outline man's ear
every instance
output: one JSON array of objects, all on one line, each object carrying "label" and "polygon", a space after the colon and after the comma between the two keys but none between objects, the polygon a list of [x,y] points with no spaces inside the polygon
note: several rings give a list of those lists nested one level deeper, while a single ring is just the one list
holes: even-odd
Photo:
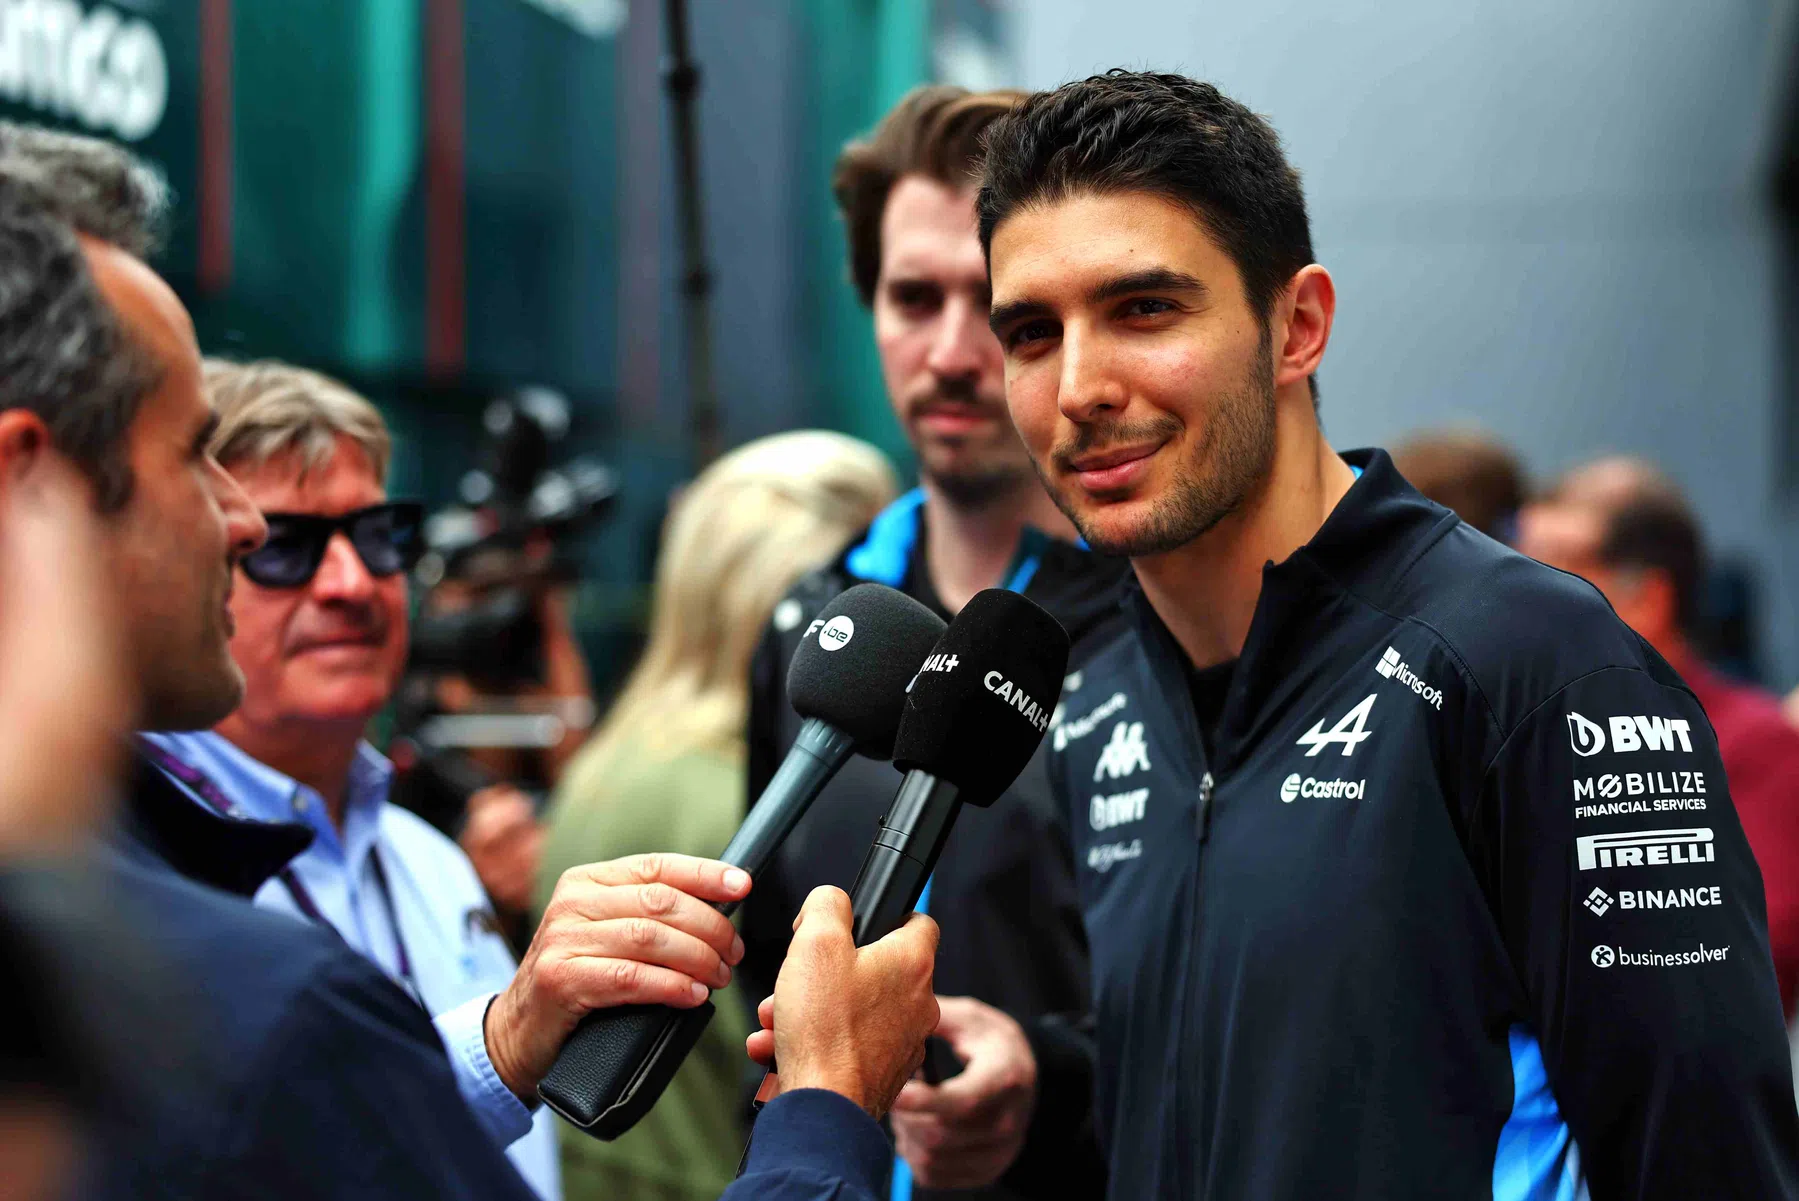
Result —
[{"label": "man's ear", "polygon": [[33,467],[45,455],[53,453],[49,430],[41,417],[30,410],[16,408],[0,411],[0,489],[12,489],[27,477]]},{"label": "man's ear", "polygon": [[1336,301],[1334,283],[1326,269],[1312,263],[1296,273],[1280,298],[1278,309],[1285,316],[1284,333],[1275,349],[1274,370],[1276,388],[1304,380],[1316,373],[1329,341]]}]

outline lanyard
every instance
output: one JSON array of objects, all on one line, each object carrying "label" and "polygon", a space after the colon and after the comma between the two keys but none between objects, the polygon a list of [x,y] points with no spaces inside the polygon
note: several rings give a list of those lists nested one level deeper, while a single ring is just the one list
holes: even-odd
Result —
[{"label": "lanyard", "polygon": [[[140,738],[137,742],[140,751],[156,765],[182,784],[205,804],[221,816],[242,819],[241,811],[220,790],[210,777],[149,740]],[[397,964],[401,983],[413,1001],[429,1012],[414,976],[397,909],[379,851],[370,846],[370,869],[387,911],[397,953]],[[305,917],[343,937],[341,933],[325,916],[290,866],[283,866],[276,876]]]}]

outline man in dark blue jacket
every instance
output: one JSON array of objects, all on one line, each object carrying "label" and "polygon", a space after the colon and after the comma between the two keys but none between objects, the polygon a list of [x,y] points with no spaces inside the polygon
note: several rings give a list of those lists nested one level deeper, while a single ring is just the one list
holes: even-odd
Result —
[{"label": "man in dark blue jacket", "polygon": [[[1201,1198],[1790,1198],[1799,1187],[1799,1124],[1767,937],[1762,884],[1732,805],[1712,730],[1690,690],[1587,584],[1511,553],[1411,490],[1379,450],[1336,454],[1320,433],[1314,380],[1334,319],[1334,286],[1313,257],[1302,192],[1271,128],[1212,87],[1180,77],[1117,71],[1029,98],[991,130],[979,211],[1012,415],[1049,489],[1092,547],[1133,560],[1132,627],[1091,659],[1052,736],[1052,775],[1069,817],[1095,976],[1097,1111],[1114,1196]],[[989,1114],[940,1139],[971,1141]]]},{"label": "man in dark blue jacket", "polygon": [[[158,1080],[160,1096],[97,1128],[89,1192],[128,1197],[531,1197],[463,1101],[428,1016],[401,990],[328,931],[254,909],[246,899],[307,842],[305,827],[255,823],[209,808],[187,783],[138,760],[123,820],[106,858],[146,943],[167,960],[180,993],[160,1010],[179,1014],[194,1051]],[[77,465],[91,485],[127,670],[126,689],[144,727],[176,730],[210,726],[237,705],[243,681],[228,652],[230,587],[236,558],[262,542],[265,523],[207,450],[215,421],[201,394],[199,351],[183,305],[144,261],[161,186],[142,167],[108,144],[0,123],[0,487],[30,489],[41,475]],[[779,1054],[784,1092],[769,1105],[735,1198],[874,1196],[887,1176],[885,1141],[875,1123],[916,1064],[939,1013],[930,988],[936,929],[925,917],[866,949],[852,946],[847,897],[823,889],[807,903],[750,1053],[764,1062]],[[590,1009],[629,1003],[699,1004],[741,954],[730,924],[707,904],[745,896],[748,876],[719,862],[648,855],[571,872],[566,920],[546,924],[521,971],[533,973],[523,1004],[489,1011],[484,1035],[500,1086],[528,1099],[567,1032]],[[146,1013],[121,1013],[159,1043],[180,1035]]]}]

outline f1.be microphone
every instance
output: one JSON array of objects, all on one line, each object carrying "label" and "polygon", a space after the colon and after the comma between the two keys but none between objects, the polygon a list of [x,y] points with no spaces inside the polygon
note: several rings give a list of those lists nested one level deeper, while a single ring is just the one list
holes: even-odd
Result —
[{"label": "f1.be microphone", "polygon": [[992,588],[974,596],[951,623],[910,684],[894,747],[893,762],[907,773],[867,855],[852,892],[855,944],[863,946],[898,928],[912,912],[944,846],[962,804],[990,805],[1021,773],[1043,738],[1059,695],[1069,652],[1069,639],[1056,619],[1022,595]]},{"label": "f1.be microphone", "polygon": [[[862,584],[841,593],[813,620],[795,653],[788,675],[788,698],[804,722],[793,747],[720,858],[756,878],[827,782],[855,752],[881,760],[891,757],[909,682],[946,628],[940,618],[910,597],[879,584]],[[537,1089],[541,1099],[565,1119],[596,1137],[610,1141],[632,1127],[651,1108],[715,1011],[708,1001],[695,1009],[642,1005],[595,1011],[581,1020]],[[718,906],[727,915],[736,909],[735,903]]]}]

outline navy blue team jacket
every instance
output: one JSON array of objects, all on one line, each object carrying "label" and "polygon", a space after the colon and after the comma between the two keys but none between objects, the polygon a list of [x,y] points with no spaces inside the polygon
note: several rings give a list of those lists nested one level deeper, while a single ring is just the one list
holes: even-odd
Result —
[{"label": "navy blue team jacket", "polygon": [[1050,734],[1052,779],[1073,828],[1077,877],[1093,960],[1097,1040],[1097,1118],[1115,1197],[1303,1201],[1319,1198],[1787,1198],[1799,1191],[1799,1138],[1788,1049],[1768,946],[1762,880],[1734,813],[1712,730],[1696,698],[1590,585],[1504,549],[1410,489],[1379,450],[1344,455],[1364,472],[1315,537],[1283,563],[1270,566],[1208,759],[1198,733],[1184,655],[1140,593],[1129,598],[1135,625],[1094,656],[1064,694],[1064,718]]}]

